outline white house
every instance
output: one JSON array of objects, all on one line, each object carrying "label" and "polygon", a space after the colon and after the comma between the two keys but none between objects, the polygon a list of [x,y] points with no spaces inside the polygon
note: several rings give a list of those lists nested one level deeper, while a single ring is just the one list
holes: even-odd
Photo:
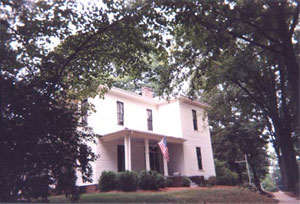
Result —
[{"label": "white house", "polygon": [[[99,97],[89,98],[88,101],[94,105],[96,111],[90,114],[87,119],[88,125],[93,128],[94,132],[102,136],[97,139],[97,144],[92,145],[93,151],[100,156],[93,164],[93,183],[88,184],[97,184],[102,171],[106,170],[117,172],[126,170],[130,170],[138,172],[144,169],[150,170],[155,170],[166,176],[177,174],[188,176],[203,176],[207,178],[211,176],[215,176],[215,169],[207,117],[204,111],[209,107],[207,104],[181,96],[168,101],[153,98],[151,89],[147,88],[143,88],[142,95],[140,95],[117,88],[113,88],[104,95],[104,99]],[[157,144],[164,137],[166,137],[169,151],[169,163],[164,159]],[[87,184],[78,179],[77,185],[82,186]]]}]

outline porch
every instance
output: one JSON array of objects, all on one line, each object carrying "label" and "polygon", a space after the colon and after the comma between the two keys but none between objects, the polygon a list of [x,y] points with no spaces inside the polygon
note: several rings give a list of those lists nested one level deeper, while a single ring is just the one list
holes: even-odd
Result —
[{"label": "porch", "polygon": [[[99,155],[105,160],[110,160],[110,165],[105,167],[105,170],[109,170],[117,172],[126,170],[139,172],[145,169],[148,170],[154,170],[166,176],[173,175],[173,173],[178,172],[183,173],[184,169],[183,154],[183,143],[186,139],[157,134],[152,132],[127,129],[122,130],[104,135],[99,140],[105,153],[104,155]],[[158,143],[163,137],[166,137],[169,151],[169,161],[168,163],[161,153]],[[112,158],[104,158],[110,156]]]}]

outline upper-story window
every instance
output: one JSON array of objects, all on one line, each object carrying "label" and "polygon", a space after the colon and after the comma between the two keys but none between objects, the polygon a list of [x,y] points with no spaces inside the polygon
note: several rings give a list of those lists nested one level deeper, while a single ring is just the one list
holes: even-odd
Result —
[{"label": "upper-story window", "polygon": [[124,106],[123,102],[117,101],[117,124],[120,125],[124,125]]},{"label": "upper-story window", "polygon": [[152,110],[148,109],[147,110],[147,122],[148,130],[152,131],[153,129],[153,121],[152,114]]},{"label": "upper-story window", "polygon": [[196,110],[192,110],[193,124],[194,130],[198,130],[197,119],[197,114]]}]

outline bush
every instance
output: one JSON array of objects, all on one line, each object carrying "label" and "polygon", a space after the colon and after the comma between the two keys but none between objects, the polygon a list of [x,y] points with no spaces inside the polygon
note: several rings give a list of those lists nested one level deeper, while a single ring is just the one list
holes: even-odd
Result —
[{"label": "bush", "polygon": [[149,182],[150,176],[148,171],[144,170],[140,172],[139,177],[139,185],[141,189],[146,190],[148,189]]},{"label": "bush", "polygon": [[171,178],[167,178],[166,180],[165,178],[165,186],[168,187],[172,187],[173,185],[173,180]]},{"label": "bush", "polygon": [[111,171],[103,171],[98,182],[99,189],[102,191],[107,191],[114,190],[116,189],[117,181],[117,177],[116,173],[115,173]]},{"label": "bush", "polygon": [[277,188],[275,183],[272,179],[271,175],[269,173],[262,182],[262,185],[263,189],[268,191],[273,192],[277,191]]},{"label": "bush", "polygon": [[183,176],[182,179],[182,186],[185,187],[190,187],[191,180],[186,176]]},{"label": "bush", "polygon": [[209,186],[213,186],[217,184],[217,180],[215,176],[210,176],[207,181],[207,185]]},{"label": "bush", "polygon": [[220,185],[236,185],[238,182],[238,174],[230,170],[227,166],[225,161],[220,161],[216,159],[215,160],[216,170],[217,178],[216,176],[217,184]]},{"label": "bush", "polygon": [[117,177],[117,186],[119,190],[127,192],[132,191],[136,191],[139,183],[139,179],[138,178],[137,173],[128,171],[126,169],[126,171],[119,173]]},{"label": "bush", "polygon": [[148,171],[144,170],[140,172],[139,177],[139,186],[144,190],[158,190],[159,188],[163,188],[165,184],[165,180],[163,176],[155,171]]},{"label": "bush", "polygon": [[163,175],[159,174],[158,175],[158,187],[160,188],[164,188],[165,186],[165,179]]}]

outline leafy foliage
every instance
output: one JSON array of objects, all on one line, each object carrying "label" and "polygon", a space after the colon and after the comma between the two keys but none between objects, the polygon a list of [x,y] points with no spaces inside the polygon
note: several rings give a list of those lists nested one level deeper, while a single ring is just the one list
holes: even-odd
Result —
[{"label": "leafy foliage", "polygon": [[165,184],[165,180],[163,176],[157,172],[155,171],[148,171],[144,170],[140,172],[139,177],[139,186],[144,190],[158,190],[159,188],[163,188]]},{"label": "leafy foliage", "polygon": [[118,189],[127,192],[132,191],[136,191],[138,187],[139,181],[137,173],[129,171],[125,170],[127,171],[121,172],[119,173],[117,177],[117,185]]},{"label": "leafy foliage", "polygon": [[182,186],[185,187],[190,187],[191,181],[187,176],[183,176],[182,179]]},{"label": "leafy foliage", "polygon": [[172,187],[173,185],[173,180],[170,178],[166,178],[165,181],[165,187]]},{"label": "leafy foliage", "polygon": [[115,190],[117,186],[117,174],[111,171],[103,171],[100,177],[99,182],[99,189],[102,191],[108,191]]},{"label": "leafy foliage", "polygon": [[[155,5],[163,11],[171,26],[166,29],[169,35],[173,35],[175,40],[171,42],[170,51],[171,55],[169,60],[170,64],[159,72],[162,88],[166,92],[170,92],[188,81],[189,85],[189,95],[199,95],[204,91],[210,91],[217,87],[221,92],[223,87],[228,85],[242,89],[241,96],[247,96],[249,101],[255,104],[255,110],[262,114],[261,118],[268,127],[270,139],[276,150],[283,177],[283,182],[286,189],[297,192],[296,186],[298,178],[298,168],[296,160],[295,146],[299,145],[299,48],[299,30],[297,26],[299,22],[300,5],[298,1],[257,1],[253,2],[245,1],[221,1],[156,1]],[[292,175],[296,175],[296,180]]]},{"label": "leafy foliage", "polygon": [[40,1],[34,2],[22,0],[18,1],[0,1],[1,10],[0,25],[1,40],[0,89],[1,132],[0,145],[1,171],[0,169],[1,201],[8,202],[16,201],[19,197],[28,199],[37,198],[46,201],[49,194],[49,190],[54,187],[55,191],[64,193],[74,201],[79,198],[79,193],[75,186],[77,169],[80,173],[83,181],[91,181],[92,169],[89,163],[95,160],[96,156],[87,144],[93,143],[94,135],[91,130],[82,123],[80,117],[82,111],[77,109],[77,101],[87,97],[96,95],[100,84],[110,87],[116,76],[122,77],[129,74],[139,78],[141,72],[147,70],[145,59],[149,53],[153,51],[155,42],[150,42],[144,33],[147,29],[146,24],[138,23],[143,19],[137,13],[147,11],[146,6],[130,5],[131,9],[125,9],[121,12],[116,10],[118,3],[108,3],[107,8],[94,6],[82,7],[73,1]]},{"label": "leafy foliage", "polygon": [[225,162],[220,161],[216,159],[215,158],[215,163],[217,184],[220,185],[236,185],[238,181],[238,174],[234,172],[231,171],[225,163]]},{"label": "leafy foliage", "polygon": [[21,196],[25,198],[41,198],[46,200],[49,195],[50,186],[56,186],[56,191],[65,193],[68,195],[77,196],[77,191],[75,185],[76,180],[75,169],[81,170],[83,180],[90,181],[92,169],[88,161],[94,161],[95,157],[90,148],[84,143],[93,141],[94,136],[88,128],[84,127],[80,130],[77,129],[80,126],[78,114],[74,114],[76,110],[63,101],[58,100],[53,100],[39,91],[34,89],[31,84],[15,81],[9,78],[5,80],[0,81],[1,87],[7,90],[0,95],[9,105],[2,109],[1,130],[1,143],[2,147],[0,151],[1,165],[1,177],[0,181],[1,185],[1,199],[6,201],[16,199],[19,191],[22,191]]},{"label": "leafy foliage", "polygon": [[144,190],[157,190],[160,188],[164,187],[164,177],[155,171],[149,171],[143,170],[139,175],[139,186]]},{"label": "leafy foliage", "polygon": [[213,186],[217,184],[217,180],[215,176],[210,176],[206,182],[208,184],[206,185]]},{"label": "leafy foliage", "polygon": [[263,181],[262,180],[262,185],[264,189],[268,191],[273,192],[277,191],[277,189],[276,185],[271,177],[271,176],[269,173]]}]

